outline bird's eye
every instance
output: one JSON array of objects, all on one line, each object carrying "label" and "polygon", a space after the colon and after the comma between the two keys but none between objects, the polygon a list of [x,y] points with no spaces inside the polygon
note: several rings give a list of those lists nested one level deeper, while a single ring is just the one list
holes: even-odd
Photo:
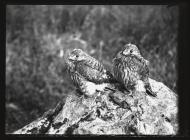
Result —
[{"label": "bird's eye", "polygon": [[130,53],[133,53],[133,50],[130,50]]},{"label": "bird's eye", "polygon": [[77,59],[79,56],[80,55],[76,55]]}]

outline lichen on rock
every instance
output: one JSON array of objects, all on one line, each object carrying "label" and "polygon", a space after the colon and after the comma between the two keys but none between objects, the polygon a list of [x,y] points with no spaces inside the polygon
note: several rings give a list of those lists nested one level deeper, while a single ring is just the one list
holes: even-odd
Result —
[{"label": "lichen on rock", "polygon": [[[139,81],[136,86],[136,90],[131,94],[127,94],[117,90],[116,91],[106,90],[102,94],[97,94],[97,98],[84,98],[80,97],[76,94],[69,94],[64,104],[60,104],[57,108],[59,109],[54,109],[50,116],[53,115],[53,117],[46,117],[46,115],[33,122],[27,126],[13,133],[16,134],[50,134],[73,135],[79,134],[86,135],[84,134],[97,135],[176,135],[178,131],[178,127],[177,112],[178,114],[177,99],[178,99],[177,95],[166,86],[162,83],[156,81],[152,79],[149,79],[152,90],[157,93],[157,97],[153,97],[146,94],[142,81]],[[40,131],[46,123],[45,131]],[[37,131],[30,131],[34,129]]]}]

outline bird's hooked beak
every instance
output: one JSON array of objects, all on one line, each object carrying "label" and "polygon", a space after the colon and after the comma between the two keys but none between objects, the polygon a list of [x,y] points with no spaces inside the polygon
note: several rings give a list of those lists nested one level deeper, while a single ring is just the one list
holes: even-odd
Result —
[{"label": "bird's hooked beak", "polygon": [[76,59],[76,56],[71,54],[68,55],[68,60],[73,61],[77,60]]},{"label": "bird's hooked beak", "polygon": [[122,53],[125,55],[129,55],[130,54],[129,50],[124,50]]},{"label": "bird's hooked beak", "polygon": [[73,56],[69,56],[68,59],[72,61],[76,60],[75,59],[75,57]]}]

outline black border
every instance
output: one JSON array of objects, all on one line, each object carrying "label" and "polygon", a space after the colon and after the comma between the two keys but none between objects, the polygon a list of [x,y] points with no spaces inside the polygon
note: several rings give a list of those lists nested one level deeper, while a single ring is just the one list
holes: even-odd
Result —
[{"label": "black border", "polygon": [[[179,15],[179,23],[178,42],[178,79],[179,79],[177,83],[178,85],[178,93],[180,93],[179,100],[179,115],[180,127],[181,127],[179,132],[184,136],[190,136],[190,127],[188,126],[189,122],[189,117],[190,119],[189,112],[187,111],[189,104],[188,106],[189,100],[189,95],[188,91],[189,87],[188,83],[189,79],[189,73],[190,71],[188,66],[189,54],[188,55],[189,42],[188,35],[190,23],[189,20],[189,12],[190,14],[189,8],[189,4],[187,5],[186,3],[182,3],[180,4]],[[188,77],[187,75],[188,73]]]},{"label": "black border", "polygon": [[[186,138],[190,136],[190,132],[189,121],[190,117],[188,109],[190,100],[189,95],[189,79],[190,79],[189,75],[190,69],[188,69],[189,60],[188,48],[190,48],[188,36],[190,23],[189,22],[190,13],[189,8],[189,3],[186,1],[179,1],[175,0],[171,1],[158,0],[150,1],[126,0],[120,1],[122,0],[110,0],[94,1],[90,0],[74,2],[66,0],[46,0],[42,1],[28,0],[6,0],[8,1],[3,0],[1,4],[0,10],[1,18],[0,23],[1,27],[0,33],[1,33],[0,37],[1,41],[3,47],[1,47],[2,51],[0,56],[3,57],[0,59],[3,63],[1,65],[3,69],[1,74],[1,86],[2,86],[1,91],[5,90],[5,82],[3,83],[2,81],[5,81],[5,56],[6,25],[6,5],[38,5],[42,4],[47,5],[57,5],[62,4],[66,5],[69,4],[74,5],[78,3],[82,5],[91,4],[97,5],[102,4],[106,5],[111,4],[128,5],[126,4],[135,5],[140,5],[138,4],[146,5],[144,4],[153,5],[168,5],[168,7],[172,7],[174,5],[179,5],[179,22],[178,43],[178,80],[177,85],[178,83],[179,103],[179,118],[180,126],[179,135],[175,136],[150,136],[146,137],[142,136],[143,137],[125,136],[113,136],[116,138],[130,138],[134,139],[139,138],[181,138]],[[67,138],[66,136],[52,135],[51,136],[47,135],[9,135],[5,134],[5,94],[0,94],[2,95],[0,103],[2,104],[1,112],[3,112],[4,116],[0,115],[2,118],[0,122],[2,122],[0,130],[4,130],[0,134],[7,138],[49,138],[53,137],[54,138]],[[87,137],[93,138],[97,136],[86,135],[88,136],[80,136],[80,138],[89,138]],[[111,136],[100,136],[106,138],[111,138]],[[72,136],[73,139],[79,136]]]}]

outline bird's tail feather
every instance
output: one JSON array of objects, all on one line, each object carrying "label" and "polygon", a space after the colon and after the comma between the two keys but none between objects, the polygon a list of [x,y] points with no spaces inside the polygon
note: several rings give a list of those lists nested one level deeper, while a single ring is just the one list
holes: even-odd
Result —
[{"label": "bird's tail feather", "polygon": [[156,97],[158,95],[154,92],[153,92],[150,86],[146,86],[145,89],[146,89],[146,93],[151,96]]}]

